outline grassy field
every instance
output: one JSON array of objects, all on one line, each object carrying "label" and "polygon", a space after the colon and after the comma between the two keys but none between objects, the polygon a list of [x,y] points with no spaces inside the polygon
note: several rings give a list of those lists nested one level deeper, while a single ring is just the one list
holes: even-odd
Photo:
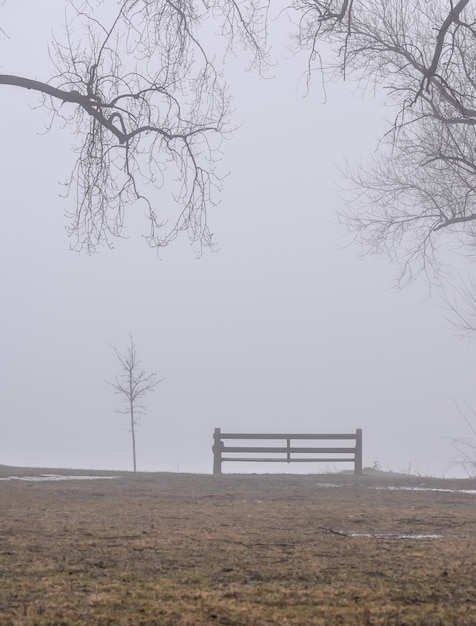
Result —
[{"label": "grassy field", "polygon": [[[225,475],[221,477],[179,474],[110,474],[114,479],[46,481],[5,480],[8,476],[35,475],[49,471],[0,467],[0,626],[67,625],[197,626],[214,624],[266,626],[357,625],[407,626],[476,625],[476,494],[460,491],[476,489],[476,481],[441,480],[392,475],[355,477],[351,475]],[[94,472],[60,472],[64,474],[99,474]]]}]

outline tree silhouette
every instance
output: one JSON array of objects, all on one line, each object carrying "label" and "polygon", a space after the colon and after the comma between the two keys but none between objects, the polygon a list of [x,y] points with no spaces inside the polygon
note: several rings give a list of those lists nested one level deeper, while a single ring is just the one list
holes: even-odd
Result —
[{"label": "tree silhouette", "polygon": [[127,350],[122,356],[114,346],[114,351],[120,363],[121,369],[120,374],[116,377],[114,381],[109,383],[114,389],[116,394],[120,395],[125,408],[118,412],[129,415],[129,422],[132,441],[133,470],[135,473],[137,469],[136,454],[136,427],[138,423],[139,416],[145,413],[146,408],[142,403],[143,399],[148,393],[152,392],[155,388],[163,379],[159,380],[156,373],[150,373],[141,368],[141,363],[137,356],[136,347],[131,335]]}]

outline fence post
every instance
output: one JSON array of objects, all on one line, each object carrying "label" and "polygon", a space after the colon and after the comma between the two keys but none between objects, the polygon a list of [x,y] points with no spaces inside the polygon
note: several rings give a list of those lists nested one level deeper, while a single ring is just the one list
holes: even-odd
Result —
[{"label": "fence post", "polygon": [[356,429],[356,439],[355,456],[354,475],[362,475],[362,429]]},{"label": "fence post", "polygon": [[222,471],[222,450],[224,446],[223,442],[221,439],[221,428],[215,428],[213,437],[214,439],[214,443],[212,447],[213,455],[213,475],[221,475]]}]

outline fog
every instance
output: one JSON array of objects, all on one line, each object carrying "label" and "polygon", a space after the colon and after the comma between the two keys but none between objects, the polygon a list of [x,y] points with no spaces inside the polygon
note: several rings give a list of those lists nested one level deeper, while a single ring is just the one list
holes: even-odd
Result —
[{"label": "fog", "polygon": [[[132,462],[127,417],[116,412],[121,402],[107,383],[120,371],[112,346],[124,350],[131,332],[144,367],[164,379],[146,402],[148,408],[137,434],[138,470],[212,472],[212,429],[242,432],[349,432],[363,428],[364,465],[440,476],[461,474],[452,440],[469,432],[456,406],[475,405],[473,344],[456,336],[441,303],[422,278],[400,290],[392,288],[399,269],[383,257],[361,257],[336,219],[344,163],[365,160],[376,148],[388,113],[376,99],[365,97],[350,83],[330,85],[325,97],[318,80],[306,98],[301,79],[303,59],[289,57],[283,45],[272,81],[245,73],[239,59],[230,61],[230,78],[237,131],[223,146],[223,172],[229,172],[219,206],[210,210],[209,220],[218,248],[198,258],[195,248],[183,238],[157,256],[140,235],[146,227],[141,206],[131,208],[126,218],[129,238],[90,256],[69,251],[65,215],[74,200],[60,197],[73,163],[71,128],[44,131],[49,119],[35,94],[3,85],[0,112],[2,140],[1,283],[2,291],[2,433],[0,439],[0,464],[99,469],[130,469]],[[51,25],[62,13],[30,1],[22,3],[7,2],[2,8],[2,26],[11,39],[1,38],[2,72],[46,80],[50,74],[46,47]],[[330,471],[336,468],[310,465],[252,467],[225,465],[224,471]],[[31,13],[25,23],[25,5]]]}]

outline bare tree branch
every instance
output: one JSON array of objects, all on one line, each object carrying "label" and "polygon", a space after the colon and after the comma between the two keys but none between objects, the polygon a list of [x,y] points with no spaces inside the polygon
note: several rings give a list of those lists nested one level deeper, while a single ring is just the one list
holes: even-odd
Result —
[{"label": "bare tree branch", "polygon": [[223,61],[217,61],[216,52],[220,40],[224,55],[239,46],[246,50],[251,64],[263,71],[267,65],[266,33],[268,0],[204,0],[117,0],[111,3],[104,0],[68,0],[69,10],[63,29],[50,46],[50,57],[55,71],[47,81],[0,74],[0,85],[17,87],[39,91],[52,116],[75,129],[77,161],[66,189],[75,197],[75,208],[69,212],[73,248],[93,251],[103,244],[111,246],[115,237],[124,236],[126,207],[139,202],[145,209],[148,227],[144,234],[151,246],[165,246],[184,231],[200,247],[212,245],[212,235],[208,225],[207,210],[217,202],[223,176],[216,170],[222,137],[231,131],[229,120],[230,99],[223,73]]},{"label": "bare tree branch", "polygon": [[401,280],[412,277],[423,271],[438,269],[438,247],[451,245],[451,239],[469,246],[474,245],[476,210],[476,165],[475,158],[476,136],[476,84],[474,74],[476,58],[476,39],[474,5],[470,0],[412,0],[355,0],[351,2],[332,0],[298,0],[291,5],[299,16],[297,45],[309,49],[309,74],[317,69],[332,80],[343,76],[358,80],[364,89],[385,90],[387,102],[398,112],[370,167],[350,172],[351,196],[341,218],[367,252],[387,252],[401,264]]}]

